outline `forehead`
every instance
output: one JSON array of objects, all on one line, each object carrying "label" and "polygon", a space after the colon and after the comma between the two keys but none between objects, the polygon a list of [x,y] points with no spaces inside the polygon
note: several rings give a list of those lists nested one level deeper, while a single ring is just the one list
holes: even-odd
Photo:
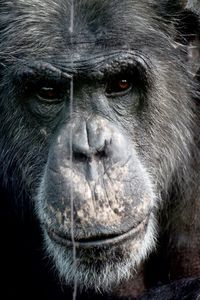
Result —
[{"label": "forehead", "polygon": [[[129,49],[147,39],[141,38],[145,34],[148,38],[148,32],[153,27],[152,16],[145,0],[135,1],[137,0],[74,0],[73,14],[70,0],[19,0],[11,1],[5,0],[2,9],[0,3],[0,11],[3,11],[4,18],[0,18],[0,25],[4,30],[4,38],[1,47],[2,51],[8,49],[16,55],[48,56],[73,54],[78,55],[90,53],[95,51],[100,52],[106,49],[127,48]],[[73,20],[73,32],[70,30]]]}]

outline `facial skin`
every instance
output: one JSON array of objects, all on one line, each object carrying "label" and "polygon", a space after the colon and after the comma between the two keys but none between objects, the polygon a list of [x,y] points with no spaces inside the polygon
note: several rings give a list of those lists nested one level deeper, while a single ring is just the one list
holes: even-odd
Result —
[{"label": "facial skin", "polygon": [[[124,52],[111,54],[108,59],[97,70],[88,69],[95,82],[94,88],[89,75],[85,80],[73,78],[74,87],[73,109],[74,107],[73,117],[67,116],[66,122],[59,128],[49,153],[42,180],[40,184],[37,202],[37,210],[44,227],[45,238],[49,253],[59,258],[55,260],[61,273],[70,284],[76,278],[80,286],[102,288],[106,289],[123,278],[120,270],[124,269],[124,274],[128,277],[131,269],[145,257],[147,251],[154,246],[154,230],[155,224],[153,211],[156,201],[150,176],[137,153],[133,133],[131,137],[126,131],[134,110],[137,114],[140,104],[140,86],[143,66],[136,70],[137,63],[130,59],[134,59],[134,54]],[[73,228],[75,241],[77,249],[77,270],[74,271],[71,236],[71,197],[73,197],[74,221]],[[126,68],[127,59],[131,61],[127,70],[120,70],[119,63]],[[70,159],[70,147],[73,151],[72,166]],[[123,89],[120,86],[123,82],[127,84],[127,88]],[[138,81],[138,85],[133,92],[133,85]],[[134,83],[132,77],[137,74],[137,79]],[[70,99],[65,113],[69,112]],[[111,71],[112,77],[108,76]],[[87,63],[91,63],[91,59]]]},{"label": "facial skin", "polygon": [[[194,109],[195,105],[192,101],[193,79],[190,73],[185,71],[182,62],[184,56],[170,35],[172,31],[167,25],[158,23],[155,10],[145,1],[75,1],[74,12],[74,31],[70,32],[70,2],[62,0],[56,1],[18,0],[12,4],[6,0],[4,5],[5,17],[1,22],[2,30],[1,50],[2,54],[1,88],[0,92],[2,160],[6,159],[5,175],[14,168],[30,198],[34,201],[35,210],[43,232],[46,251],[53,259],[59,273],[69,285],[76,279],[80,287],[106,291],[135,275],[136,271],[154,248],[157,235],[157,211],[164,199],[168,198],[175,184],[177,192],[181,187],[183,194],[196,188],[189,175],[191,167],[190,156],[198,151],[194,144],[196,129]],[[72,237],[75,241],[77,263],[74,269]],[[12,26],[7,22],[12,19]],[[22,17],[17,19],[17,13]]]}]

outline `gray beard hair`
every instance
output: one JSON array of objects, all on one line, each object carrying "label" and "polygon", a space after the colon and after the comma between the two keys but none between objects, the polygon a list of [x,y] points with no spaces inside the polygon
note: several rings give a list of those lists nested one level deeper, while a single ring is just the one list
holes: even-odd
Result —
[{"label": "gray beard hair", "polygon": [[[134,277],[137,273],[138,266],[144,261],[155,246],[156,242],[155,234],[157,231],[155,218],[151,215],[144,237],[137,241],[138,246],[135,250],[135,245],[135,241],[129,241],[128,252],[126,248],[125,251],[126,257],[116,262],[116,260],[106,260],[98,270],[90,264],[89,267],[84,264],[79,257],[77,257],[76,268],[74,268],[73,253],[72,249],[67,249],[57,244],[49,238],[46,232],[44,232],[44,246],[48,256],[52,258],[55,264],[55,267],[59,274],[62,281],[69,285],[73,285],[76,281],[80,290],[84,289],[86,290],[91,289],[97,292],[108,292],[112,290],[114,286],[118,285],[122,282]],[[104,250],[105,256],[109,257],[108,251]],[[95,264],[97,260],[95,257],[91,259]],[[134,247],[134,251],[131,251],[131,247]]]}]

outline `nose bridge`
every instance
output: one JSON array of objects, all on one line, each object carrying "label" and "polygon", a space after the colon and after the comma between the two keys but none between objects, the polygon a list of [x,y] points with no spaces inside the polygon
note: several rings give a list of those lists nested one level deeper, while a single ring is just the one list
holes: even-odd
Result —
[{"label": "nose bridge", "polygon": [[104,119],[99,117],[95,117],[90,120],[87,121],[86,124],[87,131],[88,137],[89,146],[92,148],[97,150],[98,151],[102,150],[105,144],[105,142],[111,139],[111,132],[109,124]]},{"label": "nose bridge", "polygon": [[72,142],[73,152],[77,153],[81,153],[86,155],[89,153],[90,149],[88,138],[87,128],[86,125],[86,121],[82,119],[83,120],[77,121],[75,119],[75,124],[74,129],[72,133]]}]

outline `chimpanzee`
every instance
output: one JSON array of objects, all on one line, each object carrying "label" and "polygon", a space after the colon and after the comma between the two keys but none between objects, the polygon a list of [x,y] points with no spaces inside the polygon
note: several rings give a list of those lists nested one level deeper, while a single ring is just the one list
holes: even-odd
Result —
[{"label": "chimpanzee", "polygon": [[200,34],[198,1],[166,0],[4,0],[0,2],[0,115],[1,211],[1,267],[2,289],[5,293],[5,299],[13,299],[13,295],[26,299],[31,296],[43,299],[64,299],[72,295],[67,286],[78,288],[78,297],[93,297],[98,294],[105,299],[110,297],[134,299],[146,293],[143,299],[197,299],[200,294],[200,283],[198,277],[200,273],[200,208],[199,93],[199,49]]}]

